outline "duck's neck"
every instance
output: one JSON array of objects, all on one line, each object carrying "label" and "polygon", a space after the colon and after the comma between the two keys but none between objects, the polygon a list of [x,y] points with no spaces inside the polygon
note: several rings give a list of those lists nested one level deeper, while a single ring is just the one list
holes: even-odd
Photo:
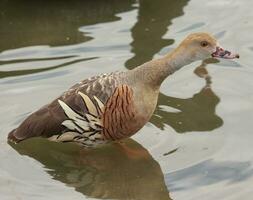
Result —
[{"label": "duck's neck", "polygon": [[184,66],[193,62],[193,59],[191,59],[191,56],[185,54],[188,52],[183,47],[179,47],[170,53],[161,58],[149,61],[150,62],[145,63],[142,65],[133,70],[133,72],[135,75],[136,79],[138,79],[144,83],[145,84],[151,85],[153,87],[159,88],[161,84],[167,77],[175,72]]}]

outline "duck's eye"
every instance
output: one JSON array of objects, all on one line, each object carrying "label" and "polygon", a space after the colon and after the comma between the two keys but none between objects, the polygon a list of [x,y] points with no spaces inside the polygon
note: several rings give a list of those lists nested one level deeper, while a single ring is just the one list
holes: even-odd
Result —
[{"label": "duck's eye", "polygon": [[203,41],[199,44],[203,47],[207,47],[208,46],[208,42],[207,41]]}]

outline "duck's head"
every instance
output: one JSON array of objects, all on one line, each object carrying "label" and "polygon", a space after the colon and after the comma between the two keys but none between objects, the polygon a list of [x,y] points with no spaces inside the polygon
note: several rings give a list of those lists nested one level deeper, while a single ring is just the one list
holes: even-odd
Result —
[{"label": "duck's head", "polygon": [[236,54],[222,48],[214,37],[207,33],[193,33],[186,37],[179,46],[181,50],[183,50],[192,61],[201,60],[203,60],[211,57],[218,58],[230,59],[239,58],[239,54]]}]

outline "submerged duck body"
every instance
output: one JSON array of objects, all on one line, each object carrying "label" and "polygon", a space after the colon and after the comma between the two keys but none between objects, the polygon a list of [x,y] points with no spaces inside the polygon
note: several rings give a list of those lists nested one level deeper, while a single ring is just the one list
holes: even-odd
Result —
[{"label": "submerged duck body", "polygon": [[154,111],[156,106],[160,87],[165,78],[182,67],[192,62],[210,57],[237,58],[239,56],[221,48],[213,37],[206,33],[196,33],[188,36],[175,50],[161,58],[150,61],[132,70],[123,72],[116,72],[93,77],[84,80],[75,85],[52,102],[27,117],[21,125],[9,133],[8,140],[16,143],[32,137],[44,137],[57,142],[74,142],[89,147],[123,139],[131,136],[143,127],[148,122]]}]

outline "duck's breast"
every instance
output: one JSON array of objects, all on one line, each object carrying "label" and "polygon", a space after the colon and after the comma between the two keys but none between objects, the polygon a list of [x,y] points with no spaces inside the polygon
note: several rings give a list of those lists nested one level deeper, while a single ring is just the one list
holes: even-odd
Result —
[{"label": "duck's breast", "polygon": [[108,100],[105,106],[103,117],[103,133],[104,137],[108,140],[117,140],[132,136],[134,134],[144,126],[148,121],[152,115],[156,106],[157,102],[158,92],[153,90],[148,89],[144,87],[135,87],[137,86],[132,87],[128,85],[119,85],[115,90],[111,97]]}]

